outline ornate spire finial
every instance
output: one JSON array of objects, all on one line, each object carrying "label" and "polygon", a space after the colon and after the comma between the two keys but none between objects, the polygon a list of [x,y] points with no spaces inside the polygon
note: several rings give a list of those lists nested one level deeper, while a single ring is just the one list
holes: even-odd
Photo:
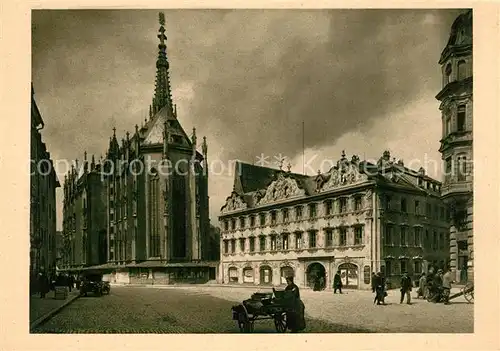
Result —
[{"label": "ornate spire finial", "polygon": [[137,123],[135,126],[135,133],[138,134],[138,128],[139,130]]},{"label": "ornate spire finial", "polygon": [[290,174],[291,170],[291,166],[292,168],[290,161],[287,165],[287,170]]},{"label": "ornate spire finial", "polygon": [[87,159],[87,153],[88,152],[84,151],[84,161],[88,160]]},{"label": "ornate spire finial", "polygon": [[116,137],[116,127],[113,127],[113,137]]},{"label": "ornate spire finial", "polygon": [[126,135],[126,139],[128,143],[129,140],[129,133],[127,130]]},{"label": "ornate spire finial", "polygon": [[341,153],[342,158],[345,158],[346,155],[345,150],[342,150],[342,155]]},{"label": "ornate spire finial", "polygon": [[207,153],[207,145],[206,136],[204,136],[203,139],[202,147],[202,151],[205,157],[206,157]]},{"label": "ornate spire finial", "polygon": [[165,34],[165,18],[164,13],[160,12],[159,15],[159,20],[160,26],[158,36],[160,42],[158,46],[159,50],[156,65],[157,70],[156,75],[156,79],[155,94],[153,100],[153,113],[155,113],[162,109],[164,106],[168,105],[172,114],[171,93],[168,69],[169,65],[166,53],[166,42],[167,38]]}]

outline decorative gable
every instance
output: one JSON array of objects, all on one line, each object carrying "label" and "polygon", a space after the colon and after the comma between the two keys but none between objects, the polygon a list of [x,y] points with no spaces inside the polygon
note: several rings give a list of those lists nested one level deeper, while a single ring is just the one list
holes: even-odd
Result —
[{"label": "decorative gable", "polygon": [[321,187],[320,192],[323,192],[363,182],[368,180],[368,177],[360,172],[358,164],[349,163],[341,166],[332,168],[329,173],[329,178],[327,182]]},{"label": "decorative gable", "polygon": [[164,123],[162,118],[157,118],[153,125],[151,127],[147,134],[143,143],[148,145],[155,144],[163,144],[163,139]]},{"label": "decorative gable", "polygon": [[296,180],[291,177],[285,177],[283,173],[278,173],[277,179],[275,180],[268,186],[264,195],[258,202],[257,205],[261,205],[268,204],[274,202],[291,198],[304,196],[306,195],[305,190],[299,187]]},{"label": "decorative gable", "polygon": [[226,199],[226,203],[221,209],[221,213],[223,214],[234,211],[247,209],[247,205],[244,201],[237,193],[233,191],[231,195],[231,196]]}]

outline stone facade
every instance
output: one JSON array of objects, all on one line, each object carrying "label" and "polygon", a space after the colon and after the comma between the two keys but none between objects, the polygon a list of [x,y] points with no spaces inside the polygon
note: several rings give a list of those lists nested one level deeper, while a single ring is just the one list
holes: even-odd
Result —
[{"label": "stone facade", "polygon": [[86,153],[82,164],[76,161],[64,179],[63,222],[63,257],[60,268],[77,268],[106,263],[105,248],[106,228],[104,195],[104,186],[101,173],[102,167],[100,163],[96,163],[93,155],[92,161],[88,163]]},{"label": "stone facade", "polygon": [[[191,136],[187,136],[178,119],[177,109],[172,101],[166,50],[166,40],[163,14],[160,13],[160,23],[155,92],[149,110],[149,117],[131,133],[127,132],[120,141],[114,129],[104,158],[99,162],[98,171],[101,187],[100,193],[104,206],[99,215],[103,225],[102,236],[100,230],[99,253],[104,247],[104,263],[91,268],[109,272],[111,281],[126,283],[139,282],[153,283],[198,282],[216,279],[217,263],[212,262],[214,256],[210,249],[210,236],[208,181],[208,145],[205,137],[199,142],[194,128]],[[201,145],[201,154],[197,149]]]},{"label": "stone facade", "polygon": [[440,150],[445,167],[442,196],[451,214],[450,229],[450,266],[456,277],[456,281],[462,281],[473,280],[473,133],[473,93],[472,64],[472,9],[458,16],[452,26],[449,40],[442,53],[439,63],[442,67],[443,87],[436,98],[441,102],[440,106],[442,122],[442,137]]},{"label": "stone facade", "polygon": [[319,276],[323,278],[327,289],[331,289],[335,272],[340,271],[345,287],[371,289],[371,272],[384,271],[390,284],[398,286],[401,271],[407,271],[416,278],[431,265],[443,267],[447,263],[448,249],[447,223],[443,204],[440,199],[440,183],[427,176],[422,168],[418,173],[404,167],[403,163],[391,161],[389,152],[385,152],[377,165],[359,161],[357,155],[348,160],[343,153],[336,166],[326,173],[311,177],[284,171],[241,163],[236,163],[234,188],[221,210],[221,259],[220,280],[227,284],[284,285],[286,275],[294,274],[297,285],[309,288]]},{"label": "stone facade", "polygon": [[55,198],[56,188],[60,187],[54,168],[53,162],[45,144],[42,139],[41,131],[44,127],[44,123],[34,97],[34,91],[32,86],[31,97],[31,125],[30,136],[31,140],[30,147],[31,168],[30,179],[30,270],[32,274],[44,271],[47,273],[55,271],[56,259],[57,255],[56,250],[56,202]]}]

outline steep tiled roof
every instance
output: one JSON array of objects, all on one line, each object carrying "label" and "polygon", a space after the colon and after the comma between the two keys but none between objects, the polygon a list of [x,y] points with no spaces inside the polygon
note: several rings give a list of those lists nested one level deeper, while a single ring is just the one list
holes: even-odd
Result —
[{"label": "steep tiled roof", "polygon": [[[421,191],[430,194],[437,193],[419,185],[418,178],[425,181],[429,181],[439,186],[439,182],[425,175],[423,169],[415,171],[405,167],[402,161],[395,162],[390,160],[390,154],[386,151],[377,164],[359,160],[356,156],[350,161],[343,155],[339,162],[327,172],[313,176],[287,172],[277,169],[254,165],[238,161],[235,166],[235,172],[233,192],[222,208],[223,213],[245,208],[251,208],[275,201],[282,201],[288,198],[292,199],[302,196],[308,196],[343,188],[353,185],[369,184],[373,181],[380,185],[392,186],[396,188]],[[290,186],[296,188],[293,193],[286,194]],[[285,196],[278,194],[273,192],[282,190],[285,192]],[[284,180],[290,178],[294,180]]]}]

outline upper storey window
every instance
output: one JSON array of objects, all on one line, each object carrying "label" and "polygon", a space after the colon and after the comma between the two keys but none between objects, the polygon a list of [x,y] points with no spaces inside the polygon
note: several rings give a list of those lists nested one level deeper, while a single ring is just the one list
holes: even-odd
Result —
[{"label": "upper storey window", "polygon": [[467,68],[466,61],[462,60],[461,59],[458,63],[457,68],[457,76],[458,80],[462,80],[466,78],[467,76]]},{"label": "upper storey window", "polygon": [[450,83],[451,79],[452,67],[450,63],[448,63],[445,68],[444,77],[444,83],[443,85]]},{"label": "upper storey window", "polygon": [[457,131],[465,131],[466,123],[466,109],[465,105],[459,105],[457,111]]}]

